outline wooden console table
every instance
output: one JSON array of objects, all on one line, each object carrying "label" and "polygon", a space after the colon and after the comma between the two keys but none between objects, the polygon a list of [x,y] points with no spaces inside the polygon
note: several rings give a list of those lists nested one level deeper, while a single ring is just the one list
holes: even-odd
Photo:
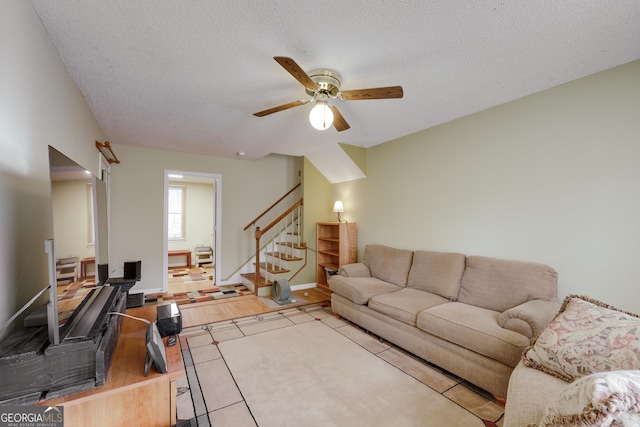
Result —
[{"label": "wooden console table", "polygon": [[[185,375],[184,366],[179,343],[172,347],[166,347],[167,338],[164,338],[167,360],[167,374],[159,374],[152,365],[148,376],[144,377],[146,352],[146,342],[145,338],[147,326],[144,322],[124,317],[105,385],[94,388],[94,389],[39,403],[39,405],[55,406],[64,405],[64,427],[87,426],[117,426],[132,425],[150,427],[166,427],[176,423],[176,403],[177,393],[176,380]],[[126,310],[128,315],[147,319],[151,321],[156,321],[156,305]]]},{"label": "wooden console table", "polygon": [[182,256],[186,256],[186,265],[187,267],[191,267],[191,261],[192,252],[189,250],[171,250],[169,251],[168,252],[168,257]]}]

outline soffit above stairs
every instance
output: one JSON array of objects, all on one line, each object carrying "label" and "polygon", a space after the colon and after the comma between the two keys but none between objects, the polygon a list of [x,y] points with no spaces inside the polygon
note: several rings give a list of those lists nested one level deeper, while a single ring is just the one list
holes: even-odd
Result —
[{"label": "soffit above stairs", "polygon": [[331,184],[335,184],[358,179],[365,178],[365,174],[349,155],[345,151],[339,144],[327,144],[310,152],[306,155],[307,159],[320,171]]}]

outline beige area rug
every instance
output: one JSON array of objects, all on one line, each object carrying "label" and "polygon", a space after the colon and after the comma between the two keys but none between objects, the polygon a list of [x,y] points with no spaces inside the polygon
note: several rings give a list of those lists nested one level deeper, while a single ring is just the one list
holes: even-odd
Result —
[{"label": "beige area rug", "polygon": [[179,334],[186,375],[177,381],[177,413],[180,427],[209,426],[224,427],[315,426],[423,426],[502,427],[504,408],[496,404],[490,396],[458,378],[420,360],[350,323],[333,315],[329,305],[311,304],[252,316],[186,328]]},{"label": "beige area rug", "polygon": [[483,425],[481,420],[452,401],[368,351],[322,322],[314,321],[218,343],[218,347],[257,425],[261,427],[280,426],[322,426],[466,426]]}]

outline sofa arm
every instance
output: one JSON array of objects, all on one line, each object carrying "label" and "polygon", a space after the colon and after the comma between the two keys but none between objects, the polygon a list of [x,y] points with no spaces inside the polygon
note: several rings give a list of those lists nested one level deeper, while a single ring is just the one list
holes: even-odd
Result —
[{"label": "sofa arm", "polygon": [[507,310],[500,314],[498,321],[499,326],[519,333],[531,339],[536,336],[553,320],[561,306],[561,302],[558,298],[549,301],[543,300],[531,300]]},{"label": "sofa arm", "polygon": [[362,263],[353,263],[351,264],[347,264],[340,267],[338,273],[339,275],[347,277],[371,277],[371,273],[369,268],[366,264]]}]

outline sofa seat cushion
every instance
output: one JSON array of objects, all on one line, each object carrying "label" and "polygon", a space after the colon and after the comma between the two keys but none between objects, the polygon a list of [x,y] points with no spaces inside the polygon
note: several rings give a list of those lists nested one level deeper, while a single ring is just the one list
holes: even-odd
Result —
[{"label": "sofa seat cushion", "polygon": [[448,302],[448,300],[438,295],[410,288],[405,288],[398,291],[374,296],[369,300],[368,307],[373,310],[405,323],[415,326],[418,313],[425,309]]},{"label": "sofa seat cushion", "polygon": [[533,299],[550,300],[557,296],[557,272],[547,265],[529,262],[507,260],[476,256],[468,256],[466,262],[466,268],[462,277],[458,301],[477,306],[501,312]]},{"label": "sofa seat cushion", "polygon": [[401,289],[397,286],[374,277],[345,277],[338,275],[333,275],[329,283],[331,291],[357,304],[364,305],[368,303],[370,298],[377,295],[397,291]]},{"label": "sofa seat cushion", "polygon": [[404,249],[398,249],[382,245],[370,244],[365,247],[363,258],[363,263],[369,267],[372,276],[386,282],[394,284],[400,287],[405,287],[407,283],[409,273],[412,263],[413,255],[413,251]]},{"label": "sofa seat cushion", "polygon": [[466,255],[458,253],[448,253],[419,250],[414,252],[413,262],[409,274],[407,286],[412,288],[421,290],[439,295],[453,301],[457,299],[462,275],[464,271]]},{"label": "sofa seat cushion", "polygon": [[530,344],[530,339],[516,332],[502,328],[498,324],[499,312],[458,302],[449,302],[421,311],[417,317],[416,326],[426,332],[512,367],[517,365],[525,348]]}]

